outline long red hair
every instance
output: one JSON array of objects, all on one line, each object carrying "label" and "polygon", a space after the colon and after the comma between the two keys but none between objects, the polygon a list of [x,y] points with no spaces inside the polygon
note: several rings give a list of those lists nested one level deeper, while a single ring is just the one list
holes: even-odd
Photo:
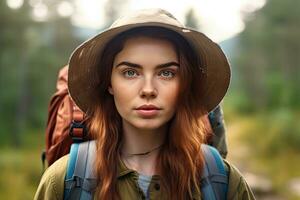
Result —
[{"label": "long red hair", "polygon": [[175,114],[170,121],[166,140],[159,153],[156,165],[156,169],[161,178],[162,188],[166,192],[169,199],[176,200],[191,199],[193,190],[200,190],[200,176],[202,172],[203,164],[203,157],[201,149],[201,144],[205,142],[205,128],[202,121],[202,117],[206,114],[199,97],[203,94],[203,87],[206,77],[200,60],[193,50],[193,47],[188,44],[182,36],[167,29],[155,27],[141,27],[130,30],[119,35],[110,41],[107,45],[99,60],[99,73],[97,74],[99,82],[95,91],[95,106],[90,108],[89,130],[93,137],[97,139],[97,155],[95,164],[95,168],[98,179],[98,186],[95,194],[97,198],[107,200],[120,199],[117,189],[117,168],[120,157],[120,149],[122,138],[122,120],[115,106],[113,97],[108,92],[113,64],[114,58],[122,49],[126,39],[137,36],[143,36],[168,40],[173,44],[178,56],[180,66],[179,68],[180,86],[177,109]]}]

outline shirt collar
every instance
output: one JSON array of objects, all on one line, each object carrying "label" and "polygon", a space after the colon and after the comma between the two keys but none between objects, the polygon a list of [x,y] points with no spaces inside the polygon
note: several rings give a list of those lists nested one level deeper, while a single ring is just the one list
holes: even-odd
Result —
[{"label": "shirt collar", "polygon": [[[121,158],[120,157],[118,164],[118,169],[117,167],[118,173],[118,179],[119,179],[126,176],[127,175],[132,173],[136,173],[136,171],[132,169],[127,168],[127,167],[124,162],[123,162]],[[195,200],[198,200],[201,195],[200,191],[194,190],[193,189],[192,195]],[[158,175],[154,175],[152,178],[152,180],[156,182],[157,181],[159,181],[159,177]]]},{"label": "shirt collar", "polygon": [[120,157],[118,164],[118,169],[117,167],[118,173],[118,178],[121,178],[128,174],[136,172],[134,170],[127,168],[127,167],[124,162],[123,162],[121,158]]}]

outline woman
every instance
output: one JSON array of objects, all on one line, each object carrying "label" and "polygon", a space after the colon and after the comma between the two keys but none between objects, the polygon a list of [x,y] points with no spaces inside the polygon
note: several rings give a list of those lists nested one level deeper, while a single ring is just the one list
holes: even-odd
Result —
[{"label": "woman", "polygon": [[[230,70],[227,60],[220,48],[204,35],[198,32],[184,27],[169,13],[160,9],[149,9],[140,11],[117,20],[112,27],[83,44],[74,51],[69,62],[69,78],[68,83],[70,95],[76,103],[89,117],[89,131],[96,140],[95,160],[93,168],[97,178],[96,188],[93,194],[96,199],[201,199],[201,187],[200,180],[204,165],[204,155],[201,149],[201,144],[205,143],[205,129],[202,122],[202,117],[218,105],[225,94],[229,84],[230,76]],[[63,199],[64,181],[69,156],[65,156],[52,165],[44,174],[34,199]],[[228,199],[254,199],[253,195],[246,182],[236,169],[226,162],[225,167],[228,174]]]}]

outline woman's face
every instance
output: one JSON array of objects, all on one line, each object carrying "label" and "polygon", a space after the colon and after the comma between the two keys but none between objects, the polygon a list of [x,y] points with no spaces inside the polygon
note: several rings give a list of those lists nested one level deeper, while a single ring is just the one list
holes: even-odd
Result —
[{"label": "woman's face", "polygon": [[128,125],[139,129],[148,130],[153,130],[162,127],[171,119],[175,112],[176,108],[176,104],[179,88],[179,64],[177,55],[173,45],[168,41],[160,39],[156,39],[140,36],[129,39],[124,43],[124,48],[115,57],[113,65],[111,80],[111,87],[109,87],[109,91],[114,97],[116,107],[123,120],[123,125]]}]

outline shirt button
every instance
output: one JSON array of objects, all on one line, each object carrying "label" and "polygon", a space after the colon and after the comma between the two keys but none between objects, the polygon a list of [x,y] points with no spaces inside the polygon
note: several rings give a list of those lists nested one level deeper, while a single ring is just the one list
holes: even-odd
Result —
[{"label": "shirt button", "polygon": [[157,182],[154,186],[155,190],[160,190],[160,186]]}]

